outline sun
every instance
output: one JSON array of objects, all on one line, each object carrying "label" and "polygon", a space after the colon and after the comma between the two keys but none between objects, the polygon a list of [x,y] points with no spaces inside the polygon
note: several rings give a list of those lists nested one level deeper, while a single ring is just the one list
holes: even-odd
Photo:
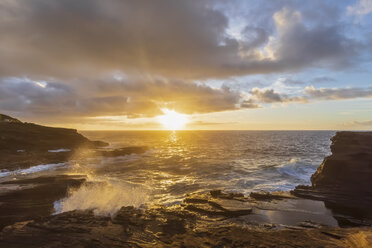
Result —
[{"label": "sun", "polygon": [[188,116],[184,114],[177,113],[176,111],[167,109],[162,109],[163,115],[157,117],[158,121],[163,125],[164,129],[171,130],[178,130],[183,129],[188,122]]}]

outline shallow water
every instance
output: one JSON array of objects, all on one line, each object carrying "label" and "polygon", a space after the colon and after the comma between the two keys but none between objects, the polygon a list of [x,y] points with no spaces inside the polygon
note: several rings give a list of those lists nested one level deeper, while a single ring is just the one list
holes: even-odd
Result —
[{"label": "shallow water", "polygon": [[56,213],[76,209],[83,209],[94,208],[97,214],[113,214],[124,205],[132,205],[139,207],[143,204],[157,203],[169,205],[179,203],[187,194],[197,192],[204,192],[214,189],[220,189],[231,192],[240,192],[248,195],[251,191],[265,190],[269,191],[290,190],[299,184],[310,184],[310,177],[325,157],[330,154],[330,138],[334,135],[334,131],[155,131],[91,131],[82,133],[90,139],[110,142],[110,147],[141,146],[146,146],[150,148],[145,154],[108,158],[93,158],[86,155],[76,154],[76,159],[69,162],[60,167],[38,167],[38,170],[28,169],[29,174],[39,173],[43,175],[54,174],[81,174],[88,175],[88,182],[76,190],[70,192],[69,196],[56,202],[55,207]]}]

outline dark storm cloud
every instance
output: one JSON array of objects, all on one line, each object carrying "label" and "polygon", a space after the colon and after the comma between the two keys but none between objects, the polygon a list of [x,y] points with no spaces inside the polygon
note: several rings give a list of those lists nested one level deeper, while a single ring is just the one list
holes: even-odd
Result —
[{"label": "dark storm cloud", "polygon": [[271,45],[275,57],[278,57],[283,66],[296,67],[315,65],[313,64],[337,67],[347,66],[353,60],[345,58],[354,58],[358,50],[362,45],[345,37],[341,26],[335,25],[328,26],[320,25],[310,28],[304,24],[301,12],[287,8],[283,8],[282,10],[274,14],[274,18],[278,34],[278,40]]},{"label": "dark storm cloud", "polygon": [[[27,78],[7,78],[0,82],[0,109],[9,112],[26,112],[29,114],[44,116],[72,116],[76,115],[85,116],[116,115],[125,115],[132,118],[139,117],[150,117],[162,114],[161,108],[171,108],[186,114],[197,113],[202,113],[224,111],[237,109],[241,98],[238,92],[233,91],[226,87],[220,89],[216,89],[203,85],[198,85],[192,82],[174,81],[169,81],[165,79],[153,79],[150,81],[138,78],[121,82],[113,80],[111,81],[96,81],[65,84],[53,82],[39,82],[31,80]],[[85,84],[90,86],[88,89]]]},{"label": "dark storm cloud", "polygon": [[[74,104],[70,99],[74,97],[74,93],[67,86],[53,82],[47,83],[33,82],[26,78],[22,79],[14,78],[0,80],[0,109],[4,111],[15,112],[24,112],[33,111],[37,114],[44,113],[54,114],[59,111],[65,108],[73,108]],[[36,84],[38,83],[42,86]]]},{"label": "dark storm cloud", "polygon": [[[0,3],[0,52],[2,56],[0,64],[0,73],[5,76],[33,75],[59,77],[82,77],[86,74],[94,75],[119,70],[134,73],[144,73],[175,78],[217,78],[258,73],[267,73],[294,70],[309,66],[346,66],[356,57],[360,47],[356,41],[346,38],[341,27],[330,22],[326,26],[320,25],[306,26],[302,20],[301,13],[289,7],[277,6],[273,16],[268,16],[266,22],[274,22],[274,31],[264,26],[248,25],[243,29],[241,40],[227,35],[228,17],[221,11],[213,7],[216,2],[211,1],[163,0],[159,1],[143,0],[139,1],[109,0],[104,1],[94,0],[13,0]],[[264,46],[269,54],[259,54]]]}]

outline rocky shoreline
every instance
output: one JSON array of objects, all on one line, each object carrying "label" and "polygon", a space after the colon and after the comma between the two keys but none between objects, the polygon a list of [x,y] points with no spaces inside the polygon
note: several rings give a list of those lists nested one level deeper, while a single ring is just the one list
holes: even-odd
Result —
[{"label": "rocky shoreline", "polygon": [[[371,247],[372,231],[370,227],[338,228],[309,221],[303,221],[295,225],[288,225],[267,223],[259,220],[260,214],[251,212],[255,208],[264,209],[279,213],[283,219],[293,218],[292,214],[299,213],[294,209],[288,208],[291,204],[282,200],[256,200],[236,194],[232,194],[212,192],[208,194],[193,195],[185,199],[183,204],[171,207],[156,206],[145,209],[138,209],[131,207],[123,207],[113,217],[95,216],[92,211],[73,211],[40,218],[30,221],[20,222],[4,228],[0,235],[0,244],[6,247]],[[300,199],[290,197],[293,202]],[[252,216],[256,217],[256,221],[250,220]],[[316,209],[312,212],[316,216]],[[297,215],[297,220],[302,219]]]},{"label": "rocky shoreline", "polygon": [[149,148],[145,147],[126,147],[114,149],[99,149],[109,146],[108,142],[100,141],[92,141],[80,134],[74,129],[48,127],[30,123],[25,123],[8,116],[0,114],[0,170],[12,170],[28,168],[38,165],[45,164],[50,164],[67,162],[75,157],[89,153],[89,156],[102,156],[106,157],[123,156],[135,153],[143,153]]},{"label": "rocky shoreline", "polygon": [[[370,180],[372,173],[372,133],[364,132],[338,132],[332,139],[332,155],[326,158],[311,179],[312,186],[299,186],[291,192],[252,192],[248,197],[238,193],[228,193],[217,190],[205,193],[194,193],[184,198],[182,204],[169,206],[149,205],[142,208],[123,207],[112,216],[95,216],[93,210],[75,211],[53,214],[53,202],[66,196],[69,189],[79,187],[87,181],[83,175],[64,175],[13,180],[0,183],[0,228],[4,227],[0,234],[0,247],[7,247],[372,247],[372,184]],[[90,141],[73,130],[48,128],[32,124],[25,124],[13,120],[0,123],[0,130],[11,130],[11,132],[0,132],[0,153],[5,154],[0,161],[2,168],[25,168],[41,162],[67,161],[75,156],[77,152],[87,148],[93,156],[111,157],[134,153],[143,153],[148,149],[144,147],[131,147],[115,149],[97,149],[107,143]],[[48,150],[63,148],[71,151],[57,153],[58,159],[43,156],[49,154]],[[23,152],[18,156],[17,150],[24,150],[42,157],[34,163],[30,162],[31,156]],[[28,130],[27,135],[17,133],[19,129]],[[22,146],[26,139],[30,139],[30,143]],[[68,133],[71,140],[64,140]],[[34,204],[23,204],[30,201]],[[61,139],[56,138],[59,134]]]},{"label": "rocky shoreline", "polygon": [[[22,178],[23,172],[37,170],[41,167],[55,166],[67,164],[70,162],[87,156],[91,158],[98,157],[113,157],[145,153],[149,148],[140,146],[134,147],[110,148],[106,148],[109,144],[102,141],[92,141],[80,134],[75,129],[57,128],[38,125],[31,123],[24,123],[14,118],[0,114],[0,224],[0,230],[7,225],[17,222],[51,215],[54,211],[53,203],[58,200],[66,196],[69,190],[81,186],[86,180],[85,175],[60,175],[41,177]],[[11,178],[12,175],[17,176],[17,180]],[[8,180],[1,176],[7,176]]]}]

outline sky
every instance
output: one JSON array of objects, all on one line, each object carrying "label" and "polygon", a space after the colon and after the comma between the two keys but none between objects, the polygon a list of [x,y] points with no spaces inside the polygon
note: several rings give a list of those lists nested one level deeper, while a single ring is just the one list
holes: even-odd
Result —
[{"label": "sky", "polygon": [[0,112],[29,122],[87,130],[113,130],[164,129],[157,119],[167,110],[175,111],[189,118],[185,129],[246,130],[372,130],[372,0],[306,0],[240,0],[225,1],[221,0],[137,0],[1,0],[0,8]]}]

